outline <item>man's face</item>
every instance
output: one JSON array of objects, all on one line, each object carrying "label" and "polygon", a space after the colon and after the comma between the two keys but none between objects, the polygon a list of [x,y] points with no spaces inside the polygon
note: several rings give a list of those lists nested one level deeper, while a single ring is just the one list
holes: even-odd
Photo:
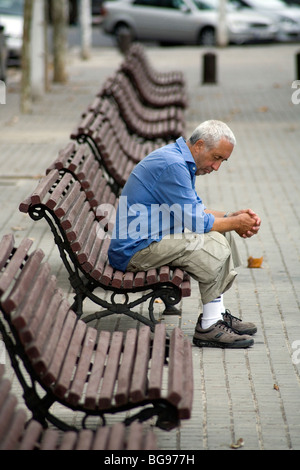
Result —
[{"label": "man's face", "polygon": [[214,148],[208,149],[205,144],[203,140],[199,140],[193,145],[191,150],[197,167],[196,175],[203,175],[211,173],[213,171],[217,171],[223,162],[228,160],[233,150],[234,146],[225,139],[221,139],[218,144]]}]

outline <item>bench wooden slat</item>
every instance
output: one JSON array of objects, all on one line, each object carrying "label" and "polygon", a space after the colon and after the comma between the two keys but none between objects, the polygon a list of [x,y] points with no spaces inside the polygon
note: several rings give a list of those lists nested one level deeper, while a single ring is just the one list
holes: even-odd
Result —
[{"label": "bench wooden slat", "polygon": [[144,448],[144,442],[143,427],[141,423],[137,422],[133,422],[130,428],[127,443],[126,449],[127,451],[136,449],[141,450],[145,449]]},{"label": "bench wooden slat", "polygon": [[80,451],[86,450],[90,450],[93,442],[94,436],[94,434],[92,430],[88,429],[83,429],[85,430],[81,430],[78,437],[76,445],[75,450],[82,450]]},{"label": "bench wooden slat", "polygon": [[192,355],[192,348],[191,344],[188,339],[185,339],[184,344],[184,353],[183,376],[184,380],[183,385],[184,392],[183,397],[178,406],[179,410],[179,419],[190,419],[193,401],[193,378]]},{"label": "bench wooden slat", "polygon": [[105,331],[101,331],[98,341],[98,344],[95,353],[92,367],[89,380],[87,387],[85,399],[85,406],[89,409],[94,409],[96,406],[96,398],[103,372],[105,364],[107,352],[109,347],[110,339],[110,333]]},{"label": "bench wooden slat", "polygon": [[[82,191],[79,191],[80,187],[79,185],[78,187],[78,191],[74,191],[73,196],[73,200],[72,205],[69,205],[68,209],[64,215],[61,219],[61,224],[63,228],[63,229],[67,231],[67,237],[71,232],[72,234],[72,228],[75,221],[78,216],[79,213],[80,216],[83,206],[87,206],[89,210],[89,206],[86,200],[85,195]],[[70,234],[70,238],[72,239],[73,238]]]},{"label": "bench wooden slat", "polygon": [[[68,212],[73,205],[75,201],[77,201],[78,196],[80,192],[80,183],[76,181],[71,184],[69,189],[65,197],[60,199],[57,203],[55,207],[54,212],[57,217],[61,218],[65,217]],[[66,229],[70,227],[67,224],[65,225]],[[62,180],[65,180],[64,176]]]},{"label": "bench wooden slat", "polygon": [[38,422],[34,420],[32,420],[27,424],[29,425],[25,428],[23,436],[18,449],[21,450],[30,450],[34,449],[37,443],[39,442],[39,438],[42,432],[42,425]]},{"label": "bench wooden slat", "polygon": [[99,408],[104,409],[109,408],[112,403],[113,392],[118,371],[119,366],[119,362],[122,348],[123,340],[123,333],[115,331],[112,335],[112,339],[110,347],[106,366],[101,387],[99,399],[98,404]]},{"label": "bench wooden slat", "polygon": [[183,358],[184,354],[183,347],[183,331],[176,327],[172,332],[170,342],[169,362],[168,379],[168,400],[176,406],[182,398],[183,394]]},{"label": "bench wooden slat", "polygon": [[157,270],[155,269],[151,269],[147,271],[146,276],[147,284],[151,285],[157,282]]},{"label": "bench wooden slat", "polygon": [[12,235],[13,234],[6,234],[2,239],[0,243],[0,270],[3,268],[9,257],[11,253],[14,246],[14,239]]},{"label": "bench wooden slat", "polygon": [[108,264],[107,263],[104,269],[103,273],[101,277],[101,283],[106,286],[108,286],[110,283],[114,273],[114,269]]},{"label": "bench wooden slat", "polygon": [[180,284],[180,288],[182,293],[182,297],[189,297],[191,294],[191,285],[190,281],[185,281]]},{"label": "bench wooden slat", "polygon": [[40,446],[40,450],[47,451],[55,450],[57,449],[58,437],[57,431],[53,429],[46,429],[43,435]]},{"label": "bench wooden slat", "polygon": [[118,405],[122,405],[128,401],[130,381],[134,364],[134,360],[136,355],[137,329],[131,329],[127,331],[126,336],[122,358],[122,361],[119,370],[117,381],[117,389],[115,395],[115,400]]},{"label": "bench wooden slat", "polygon": [[76,149],[75,149],[73,157],[71,161],[70,162],[68,167],[71,172],[75,172],[82,163],[84,156],[86,152],[86,146],[80,146]]},{"label": "bench wooden slat", "polygon": [[0,411],[0,442],[6,434],[7,432],[8,424],[10,421],[13,415],[14,410],[17,404],[17,400],[15,396],[9,393],[6,397],[5,401]]},{"label": "bench wooden slat", "polygon": [[[101,247],[103,243],[103,239],[98,236],[98,223],[94,223],[92,228],[88,242],[85,246],[85,249],[87,258],[82,265],[83,269],[89,274],[95,267],[97,258],[101,250]],[[97,278],[97,270],[93,277]],[[101,274],[101,271],[98,276],[98,278]]]},{"label": "bench wooden slat", "polygon": [[36,302],[40,299],[41,294],[43,294],[48,287],[48,283],[50,271],[50,265],[45,264],[39,269],[35,289],[30,285],[24,286],[26,298],[26,305],[21,309],[14,313],[12,317],[12,323],[16,328],[20,329],[29,323],[32,313],[35,307]]},{"label": "bench wooden slat", "polygon": [[150,371],[149,380],[148,393],[151,398],[159,398],[161,395],[162,380],[163,374],[163,370],[165,359],[166,335],[166,325],[162,323],[155,326],[155,332],[151,360],[151,367]]},{"label": "bench wooden slat", "polygon": [[122,450],[124,449],[124,445],[125,427],[122,423],[117,423],[111,430],[109,436],[107,444],[107,449],[105,450]]},{"label": "bench wooden slat", "polygon": [[[54,209],[54,208],[58,203],[63,193],[70,184],[73,178],[72,174],[68,173],[66,173],[56,186],[53,191],[49,196],[47,201],[46,202],[46,206],[50,209]],[[58,173],[56,172],[56,173],[58,177]]]},{"label": "bench wooden slat", "polygon": [[60,372],[55,384],[55,392],[59,397],[63,397],[66,393],[69,388],[73,374],[76,362],[78,358],[80,352],[83,339],[87,328],[86,324],[79,320],[76,324],[71,336],[70,341],[68,348],[65,352],[66,356],[62,362],[63,365]]},{"label": "bench wooden slat", "polygon": [[[59,290],[55,290],[46,307],[44,310],[41,303],[37,317],[41,316],[39,329],[37,335],[32,334],[32,338],[26,338],[29,342],[25,345],[27,356],[33,360],[38,360],[39,364],[35,364],[36,368],[42,367],[43,360],[43,356],[47,358],[50,362],[52,356],[51,354],[55,348],[55,346],[51,349],[51,344],[58,340],[60,330],[64,317],[68,313],[69,306],[66,300],[63,300],[63,293]],[[26,329],[31,335],[31,323]],[[22,340],[24,330],[22,329],[19,334]],[[47,367],[45,363],[43,369],[44,373]],[[43,353],[47,350],[47,354]],[[55,285],[52,287],[55,289]]]},{"label": "bench wooden slat", "polygon": [[[98,251],[97,255],[98,255],[97,259],[93,266],[93,268],[90,274],[94,279],[99,279],[101,276],[103,272],[105,265],[107,261],[107,255],[110,242],[110,238],[106,238],[102,241],[101,246],[101,251]],[[99,247],[99,242],[101,242],[101,240],[96,240],[96,243]]]},{"label": "bench wooden slat", "polygon": [[[40,263],[44,256],[43,251],[39,249],[30,255],[28,261],[23,269],[29,275],[23,276],[21,282],[19,279],[13,288],[12,292],[8,298],[2,302],[2,306],[7,313],[9,313],[16,308],[26,295],[30,287],[32,282],[36,275],[40,267]],[[5,278],[5,272],[1,279],[0,283],[3,285],[1,281]],[[0,291],[1,293],[1,286]]]},{"label": "bench wooden slat", "polygon": [[[88,211],[87,210],[87,214],[86,218],[82,224],[78,229],[78,235],[77,235],[75,240],[71,245],[72,250],[73,252],[77,252],[81,251],[81,253],[78,253],[78,259],[80,264],[82,264],[87,258],[83,258],[83,255],[82,250],[85,245],[88,235],[92,229],[93,224],[94,220],[94,216],[92,212]],[[75,234],[75,229],[74,232]]]},{"label": "bench wooden slat", "polygon": [[73,406],[77,405],[82,395],[87,378],[94,349],[97,337],[97,330],[88,327],[85,337],[83,346],[79,357],[79,361],[74,378],[72,382],[72,385],[69,391],[67,399]]},{"label": "bench wooden slat", "polygon": [[162,266],[159,270],[159,281],[162,282],[166,282],[170,280],[170,267],[168,266]]},{"label": "bench wooden slat", "polygon": [[[92,254],[94,255],[94,259],[96,259],[97,251],[95,247],[93,251],[94,243],[96,240],[98,229],[98,223],[93,219],[86,238],[80,250],[78,250],[78,261],[80,265],[84,265],[85,272],[89,272],[93,265],[92,260]],[[91,212],[90,217],[94,216]],[[87,263],[89,259],[89,264]],[[90,266],[90,269],[87,267]],[[101,240],[98,241],[101,242]]]},{"label": "bench wooden slat", "polygon": [[64,358],[66,354],[70,339],[71,339],[76,322],[76,315],[71,311],[69,311],[66,317],[61,334],[57,343],[56,349],[49,367],[44,377],[43,376],[43,381],[46,385],[50,385],[56,382],[58,378],[61,366],[64,362]]},{"label": "bench wooden slat", "polygon": [[99,427],[96,432],[92,449],[93,450],[97,449],[98,450],[106,450],[110,432],[110,428],[106,427]]},{"label": "bench wooden slat", "polygon": [[27,417],[25,410],[19,408],[12,416],[9,422],[9,428],[6,432],[5,437],[0,445],[0,449],[10,450],[14,450],[17,446],[18,441],[22,434],[22,431],[24,428]]},{"label": "bench wooden slat", "polygon": [[[11,384],[9,380],[5,378],[1,378],[0,389],[0,411],[8,396],[11,388]],[[4,365],[1,364],[2,368],[4,371]]]},{"label": "bench wooden slat", "polygon": [[[43,290],[41,295],[39,304],[36,307],[34,313],[30,319],[28,324],[24,328],[19,330],[19,336],[22,342],[27,344],[32,341],[36,336],[38,331],[40,332],[40,326],[44,323],[47,316],[48,306],[45,310],[45,305],[47,306],[51,305],[51,302],[53,299],[56,288],[56,277],[52,275],[49,276],[47,284]],[[56,309],[54,312],[57,312],[57,307]]]},{"label": "bench wooden slat", "polygon": [[146,385],[147,373],[149,357],[150,335],[150,329],[142,325],[138,339],[136,356],[130,389],[130,399],[134,402],[136,402],[144,399],[146,394]]},{"label": "bench wooden slat", "polygon": [[[24,239],[19,246],[16,251],[16,252],[10,262],[5,271],[1,277],[0,282],[0,296],[9,288],[14,277],[20,268],[29,250],[32,245],[33,241],[28,239]],[[1,252],[1,256],[3,256],[5,252]]]},{"label": "bench wooden slat", "polygon": [[62,450],[74,450],[76,444],[77,436],[77,432],[73,431],[66,431],[68,432],[64,432],[62,438],[59,449]]},{"label": "bench wooden slat", "polygon": [[[51,376],[51,370],[49,374],[47,372],[48,368],[51,363],[53,356],[56,353],[56,349],[59,344],[60,334],[64,326],[65,319],[67,318],[69,311],[69,305],[65,299],[63,299],[58,309],[57,314],[54,321],[51,329],[48,333],[48,337],[43,346],[41,355],[33,362],[33,366],[37,373],[39,373],[42,377],[42,379],[45,384],[54,382]],[[41,337],[39,335],[38,339]]]},{"label": "bench wooden slat", "polygon": [[142,271],[144,272],[140,272],[136,273],[134,280],[134,286],[137,287],[143,287],[145,283],[146,276],[146,272]]},{"label": "bench wooden slat", "polygon": [[32,194],[31,196],[31,200],[32,204],[40,204],[49,190],[56,181],[58,176],[58,172],[56,171],[52,171],[54,172],[51,172],[43,178],[41,180],[36,189]]},{"label": "bench wooden slat", "polygon": [[78,240],[80,235],[82,231],[85,227],[85,223],[89,213],[91,210],[90,206],[87,201],[83,198],[82,199],[82,204],[80,209],[79,210],[79,215],[76,214],[77,210],[78,209],[74,208],[75,213],[71,228],[67,231],[67,237],[69,241],[74,242],[76,243],[75,247],[79,246],[76,248],[72,247],[73,252],[74,251],[78,251],[80,249],[81,245]]},{"label": "bench wooden slat", "polygon": [[74,142],[69,142],[65,148],[59,151],[59,154],[57,158],[50,167],[47,168],[46,173],[47,175],[51,170],[55,169],[59,170],[64,168],[67,164],[69,159],[74,152],[76,148],[76,146]]}]

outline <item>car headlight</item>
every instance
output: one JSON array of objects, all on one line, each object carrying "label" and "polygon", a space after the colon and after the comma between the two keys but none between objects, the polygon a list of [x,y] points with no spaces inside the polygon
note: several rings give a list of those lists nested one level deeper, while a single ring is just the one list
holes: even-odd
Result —
[{"label": "car headlight", "polygon": [[249,27],[248,23],[247,22],[237,21],[230,21],[228,25],[230,30],[234,33],[237,33],[242,32],[248,29]]},{"label": "car headlight", "polygon": [[279,21],[281,26],[290,27],[294,27],[298,25],[297,21],[291,18],[287,17],[280,17],[280,19]]}]

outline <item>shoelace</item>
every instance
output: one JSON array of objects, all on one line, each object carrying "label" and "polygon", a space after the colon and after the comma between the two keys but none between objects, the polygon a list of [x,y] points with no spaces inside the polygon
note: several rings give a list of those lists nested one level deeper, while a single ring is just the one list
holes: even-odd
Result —
[{"label": "shoelace", "polygon": [[229,324],[225,321],[220,320],[220,321],[217,322],[218,327],[224,329],[230,333],[235,333],[234,331]]},{"label": "shoelace", "polygon": [[242,320],[232,315],[229,309],[226,309],[224,314],[222,314],[224,321],[227,322],[227,317],[228,319],[228,323],[231,328],[232,328],[232,324],[233,320],[239,321],[241,322]]}]

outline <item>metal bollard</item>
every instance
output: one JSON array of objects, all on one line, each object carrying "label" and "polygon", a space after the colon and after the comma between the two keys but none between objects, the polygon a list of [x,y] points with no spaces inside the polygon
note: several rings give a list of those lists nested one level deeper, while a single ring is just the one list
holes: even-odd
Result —
[{"label": "metal bollard", "polygon": [[202,83],[204,84],[208,83],[213,84],[217,82],[216,77],[216,55],[213,53],[205,53],[203,57],[203,77]]},{"label": "metal bollard", "polygon": [[119,32],[117,40],[120,52],[126,55],[130,47],[132,42],[132,38],[130,32],[125,29]]},{"label": "metal bollard", "polygon": [[296,55],[296,79],[299,80],[300,80],[300,53],[299,51]]}]

